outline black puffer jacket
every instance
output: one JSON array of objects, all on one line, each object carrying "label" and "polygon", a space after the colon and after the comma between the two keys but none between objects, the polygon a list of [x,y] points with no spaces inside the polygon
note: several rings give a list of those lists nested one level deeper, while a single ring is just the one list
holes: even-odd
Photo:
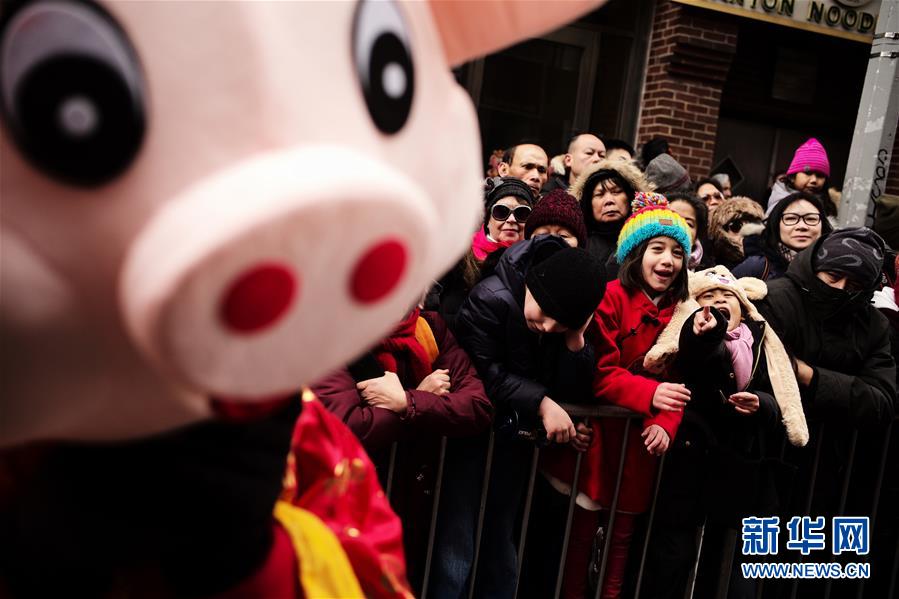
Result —
[{"label": "black puffer jacket", "polygon": [[593,346],[589,341],[579,353],[568,351],[562,334],[540,335],[529,330],[524,317],[525,277],[534,256],[547,243],[563,248],[568,246],[560,237],[541,235],[518,243],[507,249],[492,275],[486,278],[473,288],[457,317],[457,338],[471,358],[498,413],[514,410],[522,427],[538,423],[538,406],[546,395],[558,402],[581,402],[591,397],[591,385],[595,363]]},{"label": "black puffer jacket", "polygon": [[815,374],[808,388],[801,389],[806,413],[815,419],[848,423],[858,426],[887,425],[893,417],[896,394],[896,367],[890,352],[889,322],[870,303],[874,288],[853,294],[832,288],[817,278],[812,266],[812,257],[822,241],[820,240],[795,257],[783,278],[770,282],[768,296],[758,306],[761,313],[781,337],[788,351],[814,368]]}]

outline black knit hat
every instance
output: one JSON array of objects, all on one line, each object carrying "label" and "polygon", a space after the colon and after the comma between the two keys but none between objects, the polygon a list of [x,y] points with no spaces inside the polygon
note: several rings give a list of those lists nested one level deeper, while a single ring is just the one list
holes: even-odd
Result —
[{"label": "black knit hat", "polygon": [[867,228],[860,227],[836,230],[821,242],[813,258],[813,271],[818,272],[827,271],[839,273],[858,281],[867,288],[873,286],[879,279],[883,266],[885,243],[877,233]]},{"label": "black knit hat", "polygon": [[573,196],[560,189],[555,189],[542,198],[529,216],[525,226],[525,239],[529,239],[537,228],[547,225],[563,226],[573,234],[578,242],[578,247],[587,247],[587,232],[578,202]]},{"label": "black knit hat", "polygon": [[530,267],[526,277],[526,285],[544,313],[570,329],[575,330],[581,328],[601,302],[605,289],[605,270],[602,263],[584,249],[579,247],[560,249],[538,263]]},{"label": "black knit hat", "polygon": [[513,177],[492,177],[485,180],[484,192],[485,196],[484,200],[485,204],[484,226],[485,232],[492,208],[498,201],[506,197],[512,196],[528,206],[532,206],[534,201],[534,197],[530,187],[521,180]]}]

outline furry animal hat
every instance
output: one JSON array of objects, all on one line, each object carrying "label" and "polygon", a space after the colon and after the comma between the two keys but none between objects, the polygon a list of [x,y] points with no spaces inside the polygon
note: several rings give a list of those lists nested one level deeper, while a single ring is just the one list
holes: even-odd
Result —
[{"label": "furry animal hat", "polygon": [[[760,322],[766,322],[751,301],[763,299],[767,294],[767,287],[763,281],[750,277],[735,279],[728,269],[720,265],[709,269],[689,274],[690,298],[678,305],[669,323],[659,337],[656,344],[644,357],[644,368],[651,372],[661,372],[677,352],[682,327],[700,307],[696,299],[704,293],[714,289],[723,289],[735,293],[742,307],[745,319]],[[791,444],[801,447],[807,444],[809,435],[798,386],[791,361],[780,339],[770,326],[765,326],[762,344],[766,357],[768,372],[775,398],[780,409],[784,426]]]},{"label": "furry animal hat", "polygon": [[724,227],[736,220],[741,219],[745,220],[739,231],[741,238],[753,235],[761,234],[764,230],[764,211],[760,205],[750,198],[743,196],[736,196],[725,200],[715,208],[709,217],[708,230],[708,237],[711,241],[720,261],[741,262],[745,255],[742,242],[738,244],[726,234]]},{"label": "furry animal hat", "polygon": [[743,218],[747,221],[740,230],[740,234],[744,237],[754,234],[760,234],[764,229],[764,211],[760,205],[750,198],[743,196],[736,196],[725,200],[714,209],[709,218],[709,237],[714,240],[724,237],[724,227],[736,219]]}]

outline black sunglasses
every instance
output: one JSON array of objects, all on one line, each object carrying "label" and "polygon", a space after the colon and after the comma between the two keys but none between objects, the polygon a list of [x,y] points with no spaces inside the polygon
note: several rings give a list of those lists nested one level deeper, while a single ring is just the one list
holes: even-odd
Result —
[{"label": "black sunglasses", "polygon": [[532,210],[531,207],[524,205],[520,205],[514,208],[514,209],[502,204],[495,204],[491,210],[491,217],[498,221],[506,221],[510,215],[514,216],[516,222],[520,223],[524,223],[530,215]]}]

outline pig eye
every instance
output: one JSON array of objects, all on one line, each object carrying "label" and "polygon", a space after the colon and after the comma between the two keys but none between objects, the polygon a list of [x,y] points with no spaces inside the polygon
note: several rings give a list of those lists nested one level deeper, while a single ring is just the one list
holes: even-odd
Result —
[{"label": "pig eye", "polygon": [[353,54],[357,72],[369,113],[378,129],[387,134],[393,134],[399,131],[407,121],[411,108],[414,90],[414,73],[407,31],[401,14],[394,1],[361,0],[356,10],[353,33]]},{"label": "pig eye", "polygon": [[0,29],[0,111],[8,129],[23,155],[36,167],[50,175],[78,185],[95,185],[110,180],[128,167],[139,149],[145,131],[145,111],[142,73],[135,53],[126,36],[109,15],[87,1],[47,0],[28,3],[5,19]]}]

